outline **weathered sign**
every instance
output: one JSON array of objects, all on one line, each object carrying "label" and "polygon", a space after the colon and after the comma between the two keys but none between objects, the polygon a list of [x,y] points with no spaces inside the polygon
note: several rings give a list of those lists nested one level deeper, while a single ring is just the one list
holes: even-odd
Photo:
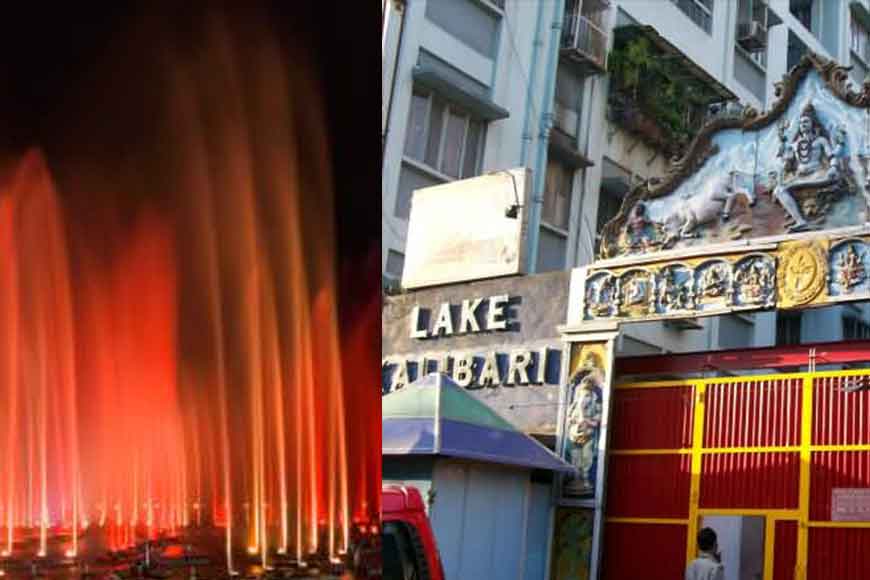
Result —
[{"label": "weathered sign", "polygon": [[567,300],[569,272],[555,272],[533,276],[518,276],[428,288],[386,298],[383,310],[382,357],[382,393],[402,388],[428,372],[443,372],[525,432],[555,435],[562,382],[562,344],[557,327],[564,321],[564,310]]},{"label": "weathered sign", "polygon": [[412,200],[402,284],[403,288],[413,288],[522,273],[525,262],[525,207],[531,180],[529,170],[521,168],[453,182],[414,191]]},{"label": "weathered sign", "polygon": [[834,488],[832,491],[832,502],[831,521],[837,521],[870,522],[870,489],[866,488]]}]

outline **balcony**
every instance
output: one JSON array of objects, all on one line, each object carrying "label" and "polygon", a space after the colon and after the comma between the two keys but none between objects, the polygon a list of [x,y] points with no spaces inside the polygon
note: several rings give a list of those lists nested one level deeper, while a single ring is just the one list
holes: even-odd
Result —
[{"label": "balcony", "polygon": [[614,45],[609,57],[610,89],[608,113],[609,120],[640,139],[656,150],[670,156],[680,155],[702,125],[710,104],[736,100],[736,95],[649,26],[629,25],[614,29]]},{"label": "balcony", "polygon": [[561,44],[561,55],[567,60],[576,66],[584,76],[606,73],[608,38],[607,33],[587,15],[577,10],[573,10],[566,13],[563,29]]}]

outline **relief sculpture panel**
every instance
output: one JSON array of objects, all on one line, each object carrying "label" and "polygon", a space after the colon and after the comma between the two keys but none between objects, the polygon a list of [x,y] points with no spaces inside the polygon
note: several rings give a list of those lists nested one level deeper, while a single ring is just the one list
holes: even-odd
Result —
[{"label": "relief sculpture panel", "polygon": [[780,84],[781,99],[764,115],[748,109],[738,115],[715,117],[702,128],[681,160],[676,161],[669,175],[636,186],[626,197],[618,215],[607,224],[602,235],[600,259],[718,245],[818,231],[870,226],[870,84],[857,88],[847,80],[847,69],[812,53],[802,60]]}]

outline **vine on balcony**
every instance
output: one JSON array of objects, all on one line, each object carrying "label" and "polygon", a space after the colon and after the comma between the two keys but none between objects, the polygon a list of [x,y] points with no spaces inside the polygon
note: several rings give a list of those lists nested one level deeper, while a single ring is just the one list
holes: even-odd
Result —
[{"label": "vine on balcony", "polygon": [[710,101],[709,94],[695,83],[686,81],[686,71],[681,69],[678,60],[665,58],[654,50],[650,41],[641,35],[614,48],[609,55],[608,68],[610,75],[610,94],[609,101],[611,120],[620,124],[630,131],[639,134],[646,142],[670,155],[676,155],[682,152],[702,124],[706,107]]}]

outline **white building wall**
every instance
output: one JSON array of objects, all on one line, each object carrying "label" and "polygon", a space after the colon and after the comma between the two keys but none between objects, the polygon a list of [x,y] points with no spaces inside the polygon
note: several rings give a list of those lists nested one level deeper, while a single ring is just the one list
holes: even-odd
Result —
[{"label": "white building wall", "polygon": [[[546,109],[547,82],[555,82],[546,70],[551,51],[557,50],[552,41],[556,0],[506,0],[502,16],[496,56],[491,60],[475,52],[426,19],[426,3],[438,0],[407,0],[393,93],[382,173],[383,268],[390,250],[403,253],[408,222],[394,215],[409,107],[413,88],[412,71],[422,47],[490,88],[490,98],[511,116],[488,124],[480,172],[523,166],[533,169],[546,126],[541,116]],[[715,0],[711,34],[706,33],[669,0],[611,0],[608,15],[610,33],[620,10],[639,23],[651,26],[739,97],[742,102],[763,111],[775,102],[773,85],[786,74],[789,36],[797,38],[809,49],[842,62],[850,62],[849,38],[850,2],[817,0],[811,33],[789,11],[789,0],[769,0],[768,7],[783,23],[769,28],[764,101],[735,79],[735,38],[738,0]],[[606,75],[589,76],[585,82],[578,147],[595,165],[575,172],[566,260],[567,268],[588,264],[593,258],[603,160],[607,158],[641,178],[664,175],[668,161],[606,120],[608,80]],[[656,323],[632,325],[625,330],[630,340],[625,352],[659,349],[665,352],[716,349],[735,340],[720,335],[741,325],[702,319],[702,330],[679,330]],[[842,315],[836,308],[806,315],[807,341],[810,336],[834,339],[842,336]],[[776,343],[776,313],[762,313],[740,322],[754,321],[746,346],[761,346]],[[389,64],[398,42],[397,19],[394,14],[382,41],[384,57],[383,81],[392,80]],[[469,0],[493,8],[489,0]]]},{"label": "white building wall", "polygon": [[[543,100],[546,88],[544,66],[550,50],[555,0],[529,2],[522,0],[506,0],[504,12],[485,0],[473,0],[502,15],[496,58],[491,61],[456,39],[426,18],[426,3],[433,0],[408,0],[406,9],[405,28],[394,93],[389,136],[385,150],[382,173],[382,268],[386,268],[387,255],[390,249],[403,253],[407,235],[407,221],[394,215],[407,123],[413,88],[412,71],[421,48],[432,53],[475,80],[490,87],[490,98],[499,106],[509,110],[509,117],[488,123],[480,173],[522,166],[533,167],[535,148],[539,142],[541,130],[540,115],[544,108]],[[529,133],[523,136],[527,113],[529,117]],[[524,140],[527,152],[525,162],[522,153]]]}]

